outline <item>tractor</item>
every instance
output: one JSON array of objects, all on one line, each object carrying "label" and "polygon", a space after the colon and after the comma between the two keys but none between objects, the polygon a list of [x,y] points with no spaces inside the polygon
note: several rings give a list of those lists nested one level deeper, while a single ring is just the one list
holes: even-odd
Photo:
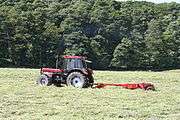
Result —
[{"label": "tractor", "polygon": [[57,65],[56,68],[41,68],[40,73],[41,74],[38,80],[37,79],[37,84],[44,86],[49,86],[53,84],[58,85],[66,84],[68,86],[72,86],[78,88],[83,88],[92,87],[94,83],[93,75],[92,77],[93,71],[89,68],[87,66],[87,62],[89,62],[85,57],[81,56],[63,56],[63,58],[61,61],[61,67],[60,69]]}]

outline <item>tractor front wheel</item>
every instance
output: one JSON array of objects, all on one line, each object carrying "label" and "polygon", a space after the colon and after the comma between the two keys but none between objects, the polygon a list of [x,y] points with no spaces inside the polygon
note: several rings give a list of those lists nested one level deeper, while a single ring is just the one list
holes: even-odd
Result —
[{"label": "tractor front wheel", "polygon": [[87,77],[82,74],[83,73],[77,72],[73,72],[69,74],[67,78],[66,82],[68,86],[72,86],[78,88],[84,88],[89,87],[89,83]]},{"label": "tractor front wheel", "polygon": [[37,85],[38,84],[42,86],[48,86],[52,85],[52,79],[48,76],[44,74],[43,73],[37,81]]}]

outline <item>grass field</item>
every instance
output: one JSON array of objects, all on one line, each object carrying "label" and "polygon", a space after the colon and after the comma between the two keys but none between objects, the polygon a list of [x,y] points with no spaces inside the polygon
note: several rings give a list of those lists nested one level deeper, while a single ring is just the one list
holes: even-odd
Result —
[{"label": "grass field", "polygon": [[95,71],[95,78],[97,82],[117,83],[132,82],[149,82],[153,83],[156,87],[156,91],[130,90],[119,87],[108,87],[104,89],[78,89],[70,87],[57,87],[53,86],[45,87],[41,87],[35,84],[35,81],[39,74],[39,70],[33,69],[10,69],[2,68],[0,71],[0,120],[114,120],[118,119],[123,120],[180,120],[180,70],[169,71],[159,72],[121,72],[99,71]]}]

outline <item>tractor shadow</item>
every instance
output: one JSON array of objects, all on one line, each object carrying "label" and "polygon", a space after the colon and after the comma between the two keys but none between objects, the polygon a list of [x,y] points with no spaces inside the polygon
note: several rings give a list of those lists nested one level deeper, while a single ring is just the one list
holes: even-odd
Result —
[{"label": "tractor shadow", "polygon": [[66,87],[66,85],[56,84],[52,84],[56,87]]}]

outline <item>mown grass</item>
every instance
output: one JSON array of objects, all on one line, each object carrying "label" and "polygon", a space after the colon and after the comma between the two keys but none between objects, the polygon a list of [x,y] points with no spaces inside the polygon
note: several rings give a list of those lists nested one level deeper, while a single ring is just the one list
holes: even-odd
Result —
[{"label": "mown grass", "polygon": [[159,72],[121,72],[99,71],[95,71],[95,78],[97,82],[117,83],[132,82],[130,83],[139,82],[148,82],[153,83],[156,87],[156,91],[130,90],[119,87],[108,87],[104,89],[79,89],[68,87],[59,87],[53,86],[45,87],[41,87],[35,84],[35,81],[39,74],[39,70],[33,69],[10,69],[2,68],[0,71],[0,119],[5,120],[73,120],[114,120],[118,119],[123,120],[180,120],[180,70],[169,71]]}]

